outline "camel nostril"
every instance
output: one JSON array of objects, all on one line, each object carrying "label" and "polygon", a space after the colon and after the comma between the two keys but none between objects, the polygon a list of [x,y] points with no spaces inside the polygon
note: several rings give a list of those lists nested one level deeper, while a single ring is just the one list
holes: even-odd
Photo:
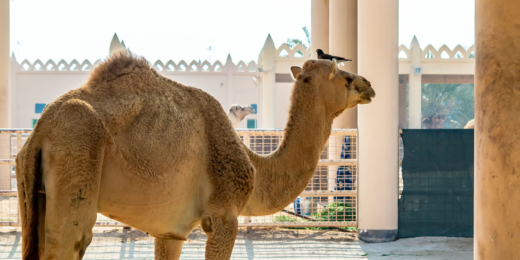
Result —
[{"label": "camel nostril", "polygon": [[370,92],[369,93],[372,98],[374,98],[376,95],[375,91],[371,88],[370,87]]}]

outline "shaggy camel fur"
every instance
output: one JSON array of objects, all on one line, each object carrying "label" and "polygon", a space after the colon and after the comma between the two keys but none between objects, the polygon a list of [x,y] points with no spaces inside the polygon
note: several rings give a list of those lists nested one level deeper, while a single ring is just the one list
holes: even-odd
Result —
[{"label": "shaggy camel fur", "polygon": [[475,123],[473,118],[472,120],[468,121],[464,128],[465,129],[474,129]]},{"label": "shaggy camel fur", "polygon": [[245,107],[238,104],[233,104],[235,105],[232,105],[228,112],[228,117],[232,123],[232,124],[234,128],[238,128],[240,123],[246,116],[250,114],[254,114],[255,112],[254,108],[250,106]]},{"label": "shaggy camel fur", "polygon": [[23,259],[82,259],[91,240],[97,212],[155,236],[156,259],[179,259],[186,236],[200,224],[207,235],[206,259],[229,259],[234,245],[239,215],[257,216],[274,213],[284,208],[302,192],[314,173],[321,152],[330,134],[333,119],[347,108],[369,103],[375,94],[368,81],[360,76],[339,70],[335,61],[308,60],[302,68],[291,68],[296,81],[292,92],[290,113],[284,137],[279,149],[267,156],[256,155],[240,141],[219,102],[207,93],[192,87],[187,87],[161,76],[142,58],[136,58],[126,51],[112,56],[94,70],[86,84],[63,95],[47,106],[29,138],[16,159],[16,167],[22,227],[22,247]]}]

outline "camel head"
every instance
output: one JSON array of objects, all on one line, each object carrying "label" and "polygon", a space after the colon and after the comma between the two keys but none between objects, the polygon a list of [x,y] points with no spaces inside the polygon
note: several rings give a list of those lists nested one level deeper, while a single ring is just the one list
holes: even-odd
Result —
[{"label": "camel head", "polygon": [[348,108],[352,108],[359,104],[369,104],[375,96],[375,92],[368,80],[361,76],[356,74],[344,71],[339,69],[336,60],[331,61],[327,60],[309,60],[304,63],[303,68],[295,66],[291,67],[292,74],[299,84],[307,84],[314,85],[317,89],[317,93],[326,106],[333,114],[338,115],[344,110]]},{"label": "camel head", "polygon": [[253,107],[249,106],[246,107],[238,104],[233,104],[235,105],[232,105],[229,111],[229,112],[230,115],[234,115],[238,120],[239,122],[243,120],[246,116],[250,114],[254,114],[255,111]]}]

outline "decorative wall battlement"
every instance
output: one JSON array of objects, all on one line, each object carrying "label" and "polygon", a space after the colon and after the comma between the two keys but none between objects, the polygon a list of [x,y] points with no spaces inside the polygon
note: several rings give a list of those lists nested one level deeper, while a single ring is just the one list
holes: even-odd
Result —
[{"label": "decorative wall battlement", "polygon": [[[208,61],[197,62],[195,60],[189,63],[189,64],[183,60],[177,63],[170,60],[165,63],[159,60],[154,62],[153,64],[149,62],[152,67],[161,72],[174,72],[178,73],[199,72],[219,72],[226,73],[230,72],[235,73],[256,73],[258,67],[255,61],[251,61],[248,63],[240,61],[236,64],[230,61],[230,55],[224,65],[220,61],[216,61],[212,64]],[[89,72],[102,61],[99,59],[92,63],[88,60],[85,60],[81,63],[74,59],[69,63],[62,59],[58,62],[51,60],[49,60],[45,63],[38,59],[32,63],[28,60],[24,60],[20,63],[16,62],[16,57],[12,56],[13,68],[17,68],[22,71],[29,72]]]},{"label": "decorative wall battlement", "polygon": [[256,72],[258,67],[255,61],[250,61],[247,65],[245,61],[240,61],[236,64],[227,62],[223,64],[219,61],[217,61],[212,64],[206,60],[206,61],[200,63],[196,61],[189,62],[189,64],[183,60],[177,63],[176,63],[171,60],[165,63],[159,60],[152,64],[154,68],[159,71],[170,72],[228,72],[230,71],[234,73],[248,72],[252,73]]},{"label": "decorative wall battlement", "polygon": [[[88,71],[92,70],[95,66],[101,62],[99,59],[92,63],[88,60],[84,60],[81,64],[75,59],[68,63],[63,59],[56,63],[52,60],[48,60],[48,61],[44,63],[39,59],[31,63],[26,59],[19,64],[13,65],[23,71],[48,71],[55,72],[78,71]],[[14,57],[12,59],[16,63],[18,63]]]},{"label": "decorative wall battlement", "polygon": [[[428,45],[428,46],[421,50],[421,61],[443,61],[447,60],[454,61],[470,60],[470,59],[474,60],[475,49],[474,45],[470,47],[466,50],[461,45],[457,45],[453,50],[445,45],[441,46],[437,51],[432,45]],[[399,45],[399,60],[410,60],[412,54],[411,50],[413,47],[413,42],[411,47],[409,48],[404,45]]]},{"label": "decorative wall battlement", "polygon": [[276,58],[277,60],[282,59],[293,59],[293,58],[305,60],[310,59],[311,55],[312,49],[311,47],[307,48],[301,44],[300,43],[296,44],[292,49],[289,45],[285,44],[280,45],[276,51],[275,54],[276,54]]}]

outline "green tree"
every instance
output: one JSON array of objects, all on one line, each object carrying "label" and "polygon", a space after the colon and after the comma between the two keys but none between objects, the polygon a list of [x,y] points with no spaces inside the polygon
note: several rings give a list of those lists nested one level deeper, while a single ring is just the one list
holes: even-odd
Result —
[{"label": "green tree", "polygon": [[463,128],[468,121],[474,118],[474,89],[473,84],[424,84],[421,86],[422,104],[421,102],[422,108],[423,127],[428,128]]},{"label": "green tree", "polygon": [[[299,39],[295,38],[288,38],[286,42],[284,43],[286,44],[291,48],[292,48],[299,43],[303,45],[306,49],[307,48],[310,46],[310,33],[307,27],[305,26],[301,28],[304,31],[306,38],[305,42]],[[298,54],[303,56],[303,54],[299,51],[298,50]]]},{"label": "green tree", "polygon": [[293,48],[296,44],[300,43],[301,44],[306,48],[308,48],[310,45],[310,35],[309,31],[305,25],[302,29],[304,32],[306,37],[306,41],[305,42],[299,39],[290,38],[289,37],[285,43],[290,47]]}]

